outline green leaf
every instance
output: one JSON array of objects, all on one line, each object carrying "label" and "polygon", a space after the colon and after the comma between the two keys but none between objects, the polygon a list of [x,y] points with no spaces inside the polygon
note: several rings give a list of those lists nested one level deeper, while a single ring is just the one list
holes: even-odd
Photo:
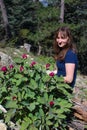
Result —
[{"label": "green leaf", "polygon": [[31,105],[27,108],[32,112],[35,108],[35,102],[28,104]]},{"label": "green leaf", "polygon": [[32,122],[30,119],[31,118],[25,117],[22,122],[20,130],[26,130],[27,128]]},{"label": "green leaf", "polygon": [[67,108],[64,108],[65,113],[66,112],[69,112],[71,110]]},{"label": "green leaf", "polygon": [[46,82],[49,81],[50,78],[49,75],[44,75],[42,80],[44,81],[42,82]]},{"label": "green leaf", "polygon": [[54,124],[54,128],[55,126],[56,128],[59,126],[58,122]]},{"label": "green leaf", "polygon": [[60,114],[59,117],[61,119],[65,119],[67,117],[63,114]]},{"label": "green leaf", "polygon": [[16,81],[16,86],[18,86],[22,83],[22,79],[20,79]]},{"label": "green leaf", "polygon": [[17,101],[7,101],[6,106],[6,108],[18,108]]},{"label": "green leaf", "polygon": [[55,86],[50,86],[49,90],[50,88],[50,92],[51,91],[55,90]]},{"label": "green leaf", "polygon": [[41,117],[44,117],[44,112],[41,108],[39,111]]},{"label": "green leaf", "polygon": [[30,88],[29,89],[27,88],[26,87],[26,92],[23,98],[27,99],[28,98],[35,99],[36,97],[35,96],[35,92],[34,92],[31,90],[30,89],[31,87],[29,85]]},{"label": "green leaf", "polygon": [[50,125],[54,124],[49,120],[46,120],[46,124],[50,126]]},{"label": "green leaf", "polygon": [[6,77],[9,81],[9,75],[6,75]]},{"label": "green leaf", "polygon": [[0,73],[0,78],[4,79],[4,74],[1,70]]},{"label": "green leaf", "polygon": [[54,78],[55,79],[57,83],[63,83],[64,85],[64,80],[62,76],[60,77],[59,77],[55,75]]},{"label": "green leaf", "polygon": [[29,130],[38,130],[35,126],[31,125],[29,128]]},{"label": "green leaf", "polygon": [[50,130],[49,126],[46,124],[46,130]]},{"label": "green leaf", "polygon": [[41,104],[45,104],[46,103],[43,97],[38,96],[37,101],[38,102]]},{"label": "green leaf", "polygon": [[23,89],[21,96],[22,100],[23,99],[25,95],[25,91]]},{"label": "green leaf", "polygon": [[18,92],[19,92],[19,88],[17,86],[13,86],[11,89],[13,94],[14,92],[14,94]]},{"label": "green leaf", "polygon": [[10,121],[12,117],[14,117],[16,110],[17,109],[10,109],[10,111],[9,109],[5,115],[5,121],[6,123]]},{"label": "green leaf", "polygon": [[22,101],[21,104],[25,106],[29,106],[29,102],[27,101]]},{"label": "green leaf", "polygon": [[23,75],[21,74],[16,74],[15,73],[14,78],[19,79],[23,78]]},{"label": "green leaf", "polygon": [[33,90],[35,90],[38,86],[37,82],[35,80],[31,79],[30,84],[30,86],[29,87]]},{"label": "green leaf", "polygon": [[49,120],[53,118],[54,117],[53,114],[49,114],[46,118],[46,120]]},{"label": "green leaf", "polygon": [[22,77],[22,81],[28,81],[28,78],[26,77]]},{"label": "green leaf", "polygon": [[41,80],[39,79],[41,78],[39,74],[37,74],[35,78],[35,81]]},{"label": "green leaf", "polygon": [[31,71],[30,76],[32,79],[34,76],[35,72],[33,71]]},{"label": "green leaf", "polygon": [[19,101],[23,100],[20,98],[22,98],[21,94],[22,96],[21,92],[18,92],[17,98],[18,96],[18,101]]},{"label": "green leaf", "polygon": [[60,109],[56,110],[57,115],[58,114],[60,114],[64,113],[64,109]]},{"label": "green leaf", "polygon": [[16,63],[21,64],[23,61],[23,59],[17,58],[14,59]]},{"label": "green leaf", "polygon": [[48,102],[53,101],[53,96],[52,93],[49,97]]},{"label": "green leaf", "polygon": [[1,89],[2,94],[3,92],[7,92],[6,87],[4,85]]},{"label": "green leaf", "polygon": [[71,108],[73,105],[74,104],[66,103],[68,104],[64,107],[68,108]]},{"label": "green leaf", "polygon": [[48,93],[44,93],[44,99],[46,103],[48,100]]}]

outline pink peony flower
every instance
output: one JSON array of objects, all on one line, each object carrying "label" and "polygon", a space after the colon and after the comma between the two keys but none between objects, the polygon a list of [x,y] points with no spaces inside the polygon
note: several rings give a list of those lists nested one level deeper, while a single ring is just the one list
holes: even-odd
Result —
[{"label": "pink peony flower", "polygon": [[32,67],[37,63],[34,61],[29,65]]},{"label": "pink peony flower", "polygon": [[21,73],[24,69],[24,67],[22,66],[20,66],[20,71]]},{"label": "pink peony flower", "polygon": [[9,65],[10,70],[11,69],[15,68],[14,67],[13,64]]},{"label": "pink peony flower", "polygon": [[6,72],[7,72],[7,67],[5,66],[4,65],[1,69],[1,71]]},{"label": "pink peony flower", "polygon": [[46,69],[49,69],[50,65],[48,62],[46,65]]},{"label": "pink peony flower", "polygon": [[54,104],[54,102],[52,101],[49,102],[50,107],[52,107]]},{"label": "pink peony flower", "polygon": [[54,72],[52,72],[48,74],[50,75],[48,76],[53,77],[55,75]]},{"label": "pink peony flower", "polygon": [[27,54],[23,54],[22,57],[23,59],[27,59]]}]

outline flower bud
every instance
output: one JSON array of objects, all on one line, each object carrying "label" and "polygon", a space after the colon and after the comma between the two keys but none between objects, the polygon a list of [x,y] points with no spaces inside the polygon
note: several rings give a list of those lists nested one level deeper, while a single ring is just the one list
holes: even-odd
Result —
[{"label": "flower bud", "polygon": [[7,67],[5,66],[4,65],[1,69],[1,71],[6,72],[7,72]]},{"label": "flower bud", "polygon": [[51,100],[49,104],[50,106],[51,108],[54,104],[53,100],[52,102]]}]

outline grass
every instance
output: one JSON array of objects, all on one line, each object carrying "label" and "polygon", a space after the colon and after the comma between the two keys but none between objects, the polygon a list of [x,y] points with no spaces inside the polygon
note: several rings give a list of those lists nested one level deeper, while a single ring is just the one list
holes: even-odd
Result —
[{"label": "grass", "polygon": [[53,62],[55,62],[53,58],[51,57],[44,56],[40,55],[40,56],[34,54],[30,52],[31,53],[27,53],[25,49],[22,47],[17,48],[11,47],[3,47],[5,48],[1,47],[0,50],[2,52],[8,55],[8,56],[12,56],[11,57],[14,61],[14,58],[22,56],[22,54],[26,53],[24,54],[27,54],[31,59],[32,57],[32,61],[33,60],[40,63],[44,65],[47,63],[52,63],[54,66],[55,63]]}]

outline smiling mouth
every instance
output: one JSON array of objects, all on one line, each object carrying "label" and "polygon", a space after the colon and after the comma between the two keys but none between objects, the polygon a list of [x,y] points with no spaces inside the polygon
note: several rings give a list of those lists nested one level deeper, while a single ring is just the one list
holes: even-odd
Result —
[{"label": "smiling mouth", "polygon": [[62,43],[59,43],[60,46]]}]

